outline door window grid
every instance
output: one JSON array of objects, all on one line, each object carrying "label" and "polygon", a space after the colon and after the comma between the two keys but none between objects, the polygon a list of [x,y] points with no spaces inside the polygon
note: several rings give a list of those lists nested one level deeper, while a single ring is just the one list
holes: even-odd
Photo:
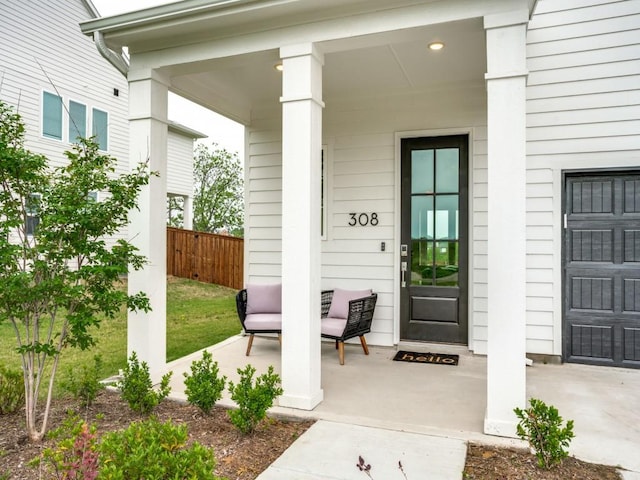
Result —
[{"label": "door window grid", "polygon": [[459,205],[459,152],[457,148],[412,150],[411,165],[412,171],[411,180],[412,190],[411,194],[412,254],[411,283],[415,285],[427,285],[458,286]]}]

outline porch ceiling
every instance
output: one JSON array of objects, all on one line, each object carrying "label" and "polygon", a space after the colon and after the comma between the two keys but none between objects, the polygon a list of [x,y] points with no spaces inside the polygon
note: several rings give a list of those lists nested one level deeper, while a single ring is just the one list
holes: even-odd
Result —
[{"label": "porch ceiling", "polygon": [[[486,65],[485,33],[480,18],[422,27],[349,38],[320,43],[320,48],[325,54],[325,65],[323,69],[323,97],[327,105],[342,98],[375,98],[401,92],[424,91],[483,81]],[[274,49],[260,52],[189,64],[175,65],[165,68],[172,81],[172,90],[206,107],[247,124],[249,112],[253,107],[274,105],[278,103],[282,88],[281,75],[273,66],[279,61],[279,52]],[[436,40],[444,42],[445,48],[439,51],[428,50],[428,44]]]}]

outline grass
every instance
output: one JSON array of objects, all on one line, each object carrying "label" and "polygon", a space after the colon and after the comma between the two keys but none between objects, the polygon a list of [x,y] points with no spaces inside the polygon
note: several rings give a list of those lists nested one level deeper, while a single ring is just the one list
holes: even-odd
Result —
[{"label": "grass", "polygon": [[[234,298],[236,291],[225,287],[178,278],[169,277],[167,287],[167,361],[171,361],[219,342],[240,332],[241,326],[236,314]],[[93,355],[100,354],[104,363],[99,375],[105,378],[115,374],[127,363],[127,348],[126,313],[124,309],[115,319],[102,319],[100,327],[92,332],[98,345],[86,351],[70,348],[62,353],[57,377],[57,381],[74,365],[93,365]],[[15,351],[16,341],[14,330],[10,323],[5,321],[0,324],[0,363],[14,369],[20,369],[20,355]]]}]

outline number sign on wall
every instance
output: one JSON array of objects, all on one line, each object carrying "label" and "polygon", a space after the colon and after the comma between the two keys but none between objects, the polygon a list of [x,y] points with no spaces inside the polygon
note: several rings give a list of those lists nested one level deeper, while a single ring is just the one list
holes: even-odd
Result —
[{"label": "number sign on wall", "polygon": [[348,226],[377,226],[379,222],[377,211],[372,213],[349,213],[349,217]]}]

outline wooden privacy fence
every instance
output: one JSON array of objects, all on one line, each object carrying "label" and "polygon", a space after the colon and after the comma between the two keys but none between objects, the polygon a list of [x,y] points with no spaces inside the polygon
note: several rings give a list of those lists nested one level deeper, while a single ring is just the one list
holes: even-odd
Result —
[{"label": "wooden privacy fence", "polygon": [[243,282],[244,240],[241,238],[167,227],[167,274],[190,279],[227,286],[238,290],[243,288]]}]

